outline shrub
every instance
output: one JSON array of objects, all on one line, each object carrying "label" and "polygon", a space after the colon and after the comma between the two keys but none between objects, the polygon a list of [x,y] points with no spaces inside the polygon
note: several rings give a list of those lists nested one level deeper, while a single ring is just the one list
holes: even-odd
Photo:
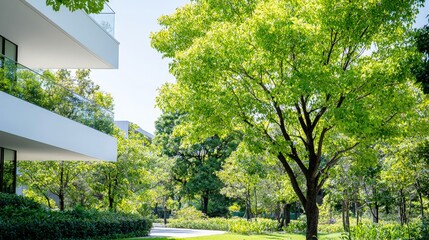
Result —
[{"label": "shrub", "polygon": [[425,238],[421,238],[420,231],[421,223],[417,222],[413,222],[409,224],[401,226],[400,224],[394,223],[382,223],[376,224],[366,223],[360,224],[356,226],[351,227],[351,230],[349,234],[343,234],[342,238],[352,240],[356,239],[363,240],[385,240],[408,239],[427,239]]},{"label": "shrub", "polygon": [[186,220],[195,220],[202,219],[206,217],[205,214],[200,211],[199,211],[192,206],[188,207],[186,207],[179,210],[175,213],[175,219]]},{"label": "shrub", "polygon": [[152,223],[148,220],[136,215],[122,213],[104,212],[79,208],[72,211],[59,212],[57,211],[50,211],[39,206],[33,205],[30,200],[17,196],[9,196],[2,199],[7,199],[0,208],[0,240],[5,239],[56,239],[112,239],[122,237],[136,237],[147,236],[150,230]]},{"label": "shrub", "polygon": [[19,196],[14,194],[10,194],[0,193],[0,209],[3,209],[9,207],[17,208],[22,209],[24,208],[29,209],[40,209],[42,208],[40,204],[28,198],[22,197],[24,196]]},{"label": "shrub", "polygon": [[277,222],[274,220],[260,218],[255,220],[249,221],[245,219],[237,218],[228,219],[222,218],[210,218],[208,219],[198,219],[192,220],[174,219],[170,221],[169,226],[170,227],[198,229],[219,230],[228,231],[236,233],[247,234],[257,233],[258,234],[264,232],[277,231]]},{"label": "shrub", "polygon": [[318,229],[319,232],[327,233],[331,233],[342,232],[344,231],[342,222],[334,222],[336,223],[323,224],[319,224]]},{"label": "shrub", "polygon": [[302,220],[291,220],[291,221],[288,226],[284,228],[284,231],[290,233],[302,233],[306,231],[306,222]]}]

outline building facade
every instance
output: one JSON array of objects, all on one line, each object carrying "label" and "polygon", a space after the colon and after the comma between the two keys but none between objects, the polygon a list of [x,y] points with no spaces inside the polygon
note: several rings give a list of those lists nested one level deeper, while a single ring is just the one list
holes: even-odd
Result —
[{"label": "building facade", "polygon": [[[47,76],[42,73],[41,69],[73,69],[82,68],[86,69],[101,68],[111,69],[118,67],[119,42],[113,37],[114,21],[114,12],[106,6],[108,12],[103,15],[89,15],[82,11],[71,12],[63,8],[57,12],[45,5],[45,1],[37,0],[0,0],[0,165],[0,192],[15,193],[17,161],[24,160],[91,161],[95,160],[116,161],[117,140],[105,131],[106,126],[113,126],[113,113],[103,108],[63,87],[56,84]],[[57,94],[65,94],[68,103],[61,106],[47,107],[45,102]],[[40,92],[28,92],[29,83],[37,85]]]}]

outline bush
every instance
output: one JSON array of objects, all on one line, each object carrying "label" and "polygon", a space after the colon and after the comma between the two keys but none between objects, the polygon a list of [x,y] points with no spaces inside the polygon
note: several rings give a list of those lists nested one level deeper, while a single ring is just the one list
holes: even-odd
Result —
[{"label": "bush", "polygon": [[169,222],[169,227],[183,228],[198,229],[219,230],[226,231],[243,234],[250,234],[255,233],[259,234],[263,232],[272,232],[277,230],[277,222],[274,220],[260,218],[255,220],[249,221],[245,219],[237,218],[228,219],[222,218],[211,218],[207,219],[198,219],[192,220],[174,219]]},{"label": "bush", "polygon": [[402,226],[396,223],[380,223],[376,224],[366,223],[360,224],[356,226],[351,227],[351,230],[349,234],[343,234],[342,238],[352,240],[356,239],[363,240],[385,240],[408,239],[427,239],[421,237],[420,231],[421,223],[417,222],[413,222]]},{"label": "bush", "polygon": [[183,208],[179,210],[176,212],[174,217],[175,219],[186,220],[197,220],[202,219],[206,217],[201,211],[199,211],[192,206],[184,208]]},{"label": "bush", "polygon": [[342,222],[334,222],[336,223],[324,224],[319,224],[318,229],[319,232],[326,233],[331,233],[344,232],[343,226]]},{"label": "bush", "polygon": [[[112,239],[122,237],[139,237],[148,235],[152,224],[149,220],[142,218],[137,215],[89,210],[89,211],[79,208],[72,211],[59,212],[57,211],[50,211],[39,206],[32,205],[31,200],[17,196],[1,196],[0,198],[7,199],[7,204],[3,200],[3,204],[0,208],[0,240],[5,239],[68,239]],[[13,206],[21,206],[16,208]]]},{"label": "bush", "polygon": [[284,231],[290,233],[302,233],[306,231],[306,221],[300,220],[291,220],[291,221],[288,226],[284,228]]},{"label": "bush", "polygon": [[40,204],[28,198],[22,197],[23,196],[18,196],[14,194],[10,194],[0,193],[0,209],[3,209],[8,207],[12,207],[18,209],[40,209],[42,208]]}]

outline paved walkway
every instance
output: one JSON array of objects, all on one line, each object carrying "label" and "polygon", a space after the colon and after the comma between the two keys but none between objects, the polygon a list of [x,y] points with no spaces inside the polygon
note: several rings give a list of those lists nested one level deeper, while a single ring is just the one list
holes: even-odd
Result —
[{"label": "paved walkway", "polygon": [[172,228],[160,227],[156,226],[151,229],[151,231],[149,235],[151,237],[175,237],[180,238],[195,237],[202,236],[215,235],[222,234],[226,233],[224,231],[204,230],[186,229],[176,228]]}]

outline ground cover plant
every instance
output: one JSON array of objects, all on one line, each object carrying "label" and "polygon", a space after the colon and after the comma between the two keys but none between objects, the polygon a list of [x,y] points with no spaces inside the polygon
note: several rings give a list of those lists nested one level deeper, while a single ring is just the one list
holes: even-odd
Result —
[{"label": "ground cover plant", "polygon": [[145,219],[138,215],[110,212],[106,211],[86,210],[79,208],[69,211],[52,211],[42,206],[27,198],[19,196],[6,194],[0,194],[0,239],[45,239],[112,239],[120,237],[124,237],[147,236],[152,225],[151,221]]}]

